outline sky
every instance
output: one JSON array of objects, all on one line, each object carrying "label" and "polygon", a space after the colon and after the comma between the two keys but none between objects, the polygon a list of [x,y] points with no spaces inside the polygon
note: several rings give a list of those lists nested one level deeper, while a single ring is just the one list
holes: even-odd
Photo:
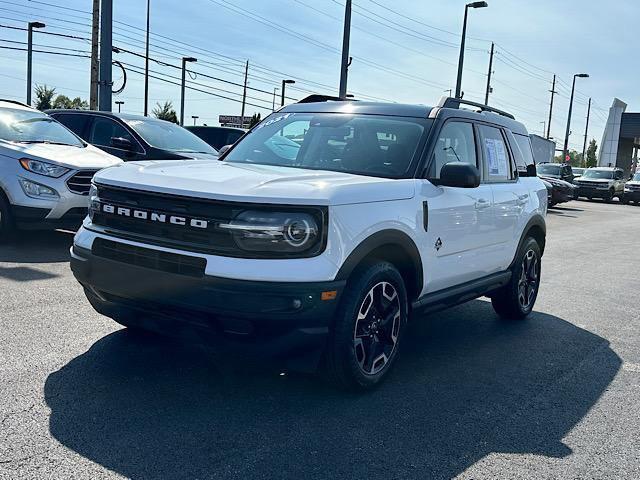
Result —
[{"label": "sky", "polygon": [[[345,0],[151,0],[151,49],[150,110],[159,102],[171,101],[178,109],[180,97],[180,60],[183,55],[197,58],[186,81],[185,122],[216,125],[219,115],[240,115],[245,62],[249,60],[247,115],[260,112],[263,117],[272,111],[274,90],[285,77],[297,82],[287,86],[287,104],[312,93],[337,94]],[[591,77],[577,80],[569,147],[582,151],[588,97],[593,99],[588,138],[600,143],[608,112],[614,96],[629,104],[627,111],[640,111],[639,87],[640,64],[634,61],[637,51],[637,21],[640,5],[637,0],[596,1],[592,0],[488,0],[489,8],[470,9],[462,86],[466,99],[484,102],[490,45],[495,42],[492,88],[489,104],[513,113],[533,133],[541,134],[548,117],[552,74],[559,76],[550,132],[560,146],[564,138],[572,78],[575,73],[588,73]],[[433,105],[455,85],[465,0],[353,0],[352,30],[348,89],[356,98]],[[55,87],[57,93],[89,99],[89,62],[92,0],[0,0],[0,97],[25,101],[26,54],[24,50],[27,32],[6,27],[25,27],[28,20],[46,23],[44,31],[61,35],[35,33],[33,61],[33,84]],[[123,112],[143,113],[143,62],[146,0],[114,0],[114,45],[122,50],[113,57],[124,64],[128,78],[123,92],[113,99],[123,101]],[[123,75],[116,66],[113,79],[122,86]]]}]

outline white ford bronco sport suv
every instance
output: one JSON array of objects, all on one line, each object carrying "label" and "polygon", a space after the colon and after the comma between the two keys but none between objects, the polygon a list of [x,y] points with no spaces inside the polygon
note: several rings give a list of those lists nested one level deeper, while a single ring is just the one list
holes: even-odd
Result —
[{"label": "white ford bronco sport suv", "polygon": [[[329,100],[301,102],[270,115],[221,156],[221,161],[132,162],[103,170],[96,175],[90,196],[89,216],[75,237],[70,265],[95,310],[126,326],[172,334],[193,333],[224,348],[253,349],[285,361],[289,368],[315,369],[319,366],[337,385],[362,390],[380,383],[396,360],[410,314],[436,310],[487,295],[500,317],[522,318],[531,312],[539,290],[541,258],[545,245],[546,188],[535,173],[528,131],[509,114],[485,106],[451,98],[443,99],[437,107]],[[462,102],[477,111],[459,108]]]}]

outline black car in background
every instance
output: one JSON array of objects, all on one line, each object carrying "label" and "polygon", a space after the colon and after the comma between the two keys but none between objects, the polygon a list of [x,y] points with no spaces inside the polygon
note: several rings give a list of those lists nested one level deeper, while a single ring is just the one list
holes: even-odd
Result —
[{"label": "black car in background", "polygon": [[227,127],[203,126],[185,126],[185,128],[192,132],[217,150],[220,150],[223,146],[232,145],[245,134],[245,130],[239,128]]},{"label": "black car in background", "polygon": [[624,192],[622,202],[626,204],[633,202],[637,205],[640,204],[640,172],[634,174],[631,179],[631,180],[626,183],[624,187]]},{"label": "black car in background", "polygon": [[548,192],[548,206],[551,207],[557,204],[567,202],[577,198],[577,187],[570,183],[556,178],[548,177],[540,174],[539,176],[547,188]]},{"label": "black car in background", "polygon": [[574,176],[572,171],[572,167],[568,164],[556,163],[540,163],[536,165],[538,175],[541,176],[558,179],[571,183],[573,182]]},{"label": "black car in background", "polygon": [[105,151],[126,161],[197,159],[217,159],[217,151],[197,136],[180,126],[170,122],[144,116],[96,111],[59,109],[46,111],[49,115],[67,127],[87,142]]}]

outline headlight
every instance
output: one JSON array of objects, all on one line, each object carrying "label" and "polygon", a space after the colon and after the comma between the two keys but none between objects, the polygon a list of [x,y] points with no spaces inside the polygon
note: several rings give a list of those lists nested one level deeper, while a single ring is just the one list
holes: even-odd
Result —
[{"label": "headlight", "polygon": [[58,178],[70,171],[70,169],[60,166],[36,160],[25,158],[19,160],[23,168],[33,173],[55,178]]},{"label": "headlight", "polygon": [[50,199],[55,198],[59,198],[59,195],[54,189],[26,179],[20,178],[19,182],[25,194],[30,197],[35,198],[46,198]]},{"label": "headlight", "polygon": [[98,190],[94,183],[91,183],[89,194],[88,214],[91,220],[93,220],[94,213],[98,211],[100,207],[98,195]]},{"label": "headlight", "polygon": [[229,231],[233,236],[235,243],[240,249],[251,252],[261,252],[267,256],[271,254],[278,256],[298,255],[311,256],[319,253],[322,246],[321,226],[323,219],[322,212],[307,213],[303,212],[252,211],[244,211],[239,214],[229,223],[218,224],[218,228]]}]

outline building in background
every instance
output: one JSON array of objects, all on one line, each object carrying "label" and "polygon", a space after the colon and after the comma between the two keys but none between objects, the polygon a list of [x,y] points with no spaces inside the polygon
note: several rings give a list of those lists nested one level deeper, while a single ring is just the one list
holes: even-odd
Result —
[{"label": "building in background", "polygon": [[638,169],[638,159],[640,151],[640,113],[630,113],[625,111],[627,104],[616,98],[614,98],[607,120],[598,154],[598,166],[616,166],[622,168],[626,174],[630,174]]}]

